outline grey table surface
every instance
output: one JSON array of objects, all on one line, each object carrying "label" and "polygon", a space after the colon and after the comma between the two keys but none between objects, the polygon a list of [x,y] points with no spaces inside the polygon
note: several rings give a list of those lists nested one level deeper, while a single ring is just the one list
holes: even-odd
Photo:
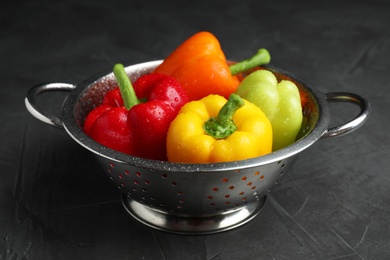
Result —
[{"label": "grey table surface", "polygon": [[[0,137],[0,259],[344,259],[390,259],[390,182],[388,166],[390,141],[388,108],[390,99],[389,89],[390,73],[390,4],[387,0],[359,1],[232,1],[228,0],[202,1],[52,1],[39,0],[2,3],[0,10]],[[30,87],[43,82],[60,82],[77,83],[120,62],[127,65],[164,58],[181,42],[198,31],[210,31],[218,38],[227,57],[234,60],[246,58],[260,47],[268,48],[272,56],[271,64],[291,72],[313,84],[323,93],[345,91],[359,94],[370,102],[372,111],[365,125],[353,133],[338,138],[321,140],[302,153],[294,167],[270,192],[264,209],[254,220],[234,230],[211,235],[185,236],[153,230],[139,223],[129,216],[121,205],[119,192],[96,163],[95,157],[71,139],[65,131],[51,127],[33,118],[25,108],[24,98]],[[343,123],[355,116],[358,110],[346,104],[331,104],[332,125]],[[54,113],[59,112],[66,93],[42,97],[42,105]]]}]

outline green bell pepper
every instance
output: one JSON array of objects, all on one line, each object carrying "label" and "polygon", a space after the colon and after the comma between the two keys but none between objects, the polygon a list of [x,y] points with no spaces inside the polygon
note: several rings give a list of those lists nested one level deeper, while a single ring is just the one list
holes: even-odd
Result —
[{"label": "green bell pepper", "polygon": [[243,79],[235,93],[259,107],[260,107],[270,121],[273,129],[273,151],[283,148],[295,142],[296,138],[301,127],[303,118],[301,101],[299,91],[297,87],[292,81],[286,80],[282,80],[278,82],[274,74],[268,70],[263,69],[261,70],[256,70]]}]

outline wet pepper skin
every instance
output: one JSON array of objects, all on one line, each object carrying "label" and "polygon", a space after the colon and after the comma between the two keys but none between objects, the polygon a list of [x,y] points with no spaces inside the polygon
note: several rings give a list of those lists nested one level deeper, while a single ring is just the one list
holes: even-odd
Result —
[{"label": "wet pepper skin", "polygon": [[133,142],[133,136],[127,124],[127,120],[128,112],[126,108],[122,106],[111,106],[104,104],[99,106],[90,112],[87,117],[84,124],[84,129],[85,133],[97,142],[109,148],[128,154],[134,154],[135,152]]},{"label": "wet pepper skin", "polygon": [[217,138],[206,133],[205,128],[205,123],[211,118],[216,118],[227,101],[224,97],[217,95],[210,95],[200,100],[190,102],[183,106],[177,116],[172,122],[167,135],[167,146],[168,160],[172,162],[199,163],[227,162],[246,159],[264,155],[272,151],[272,128],[270,122],[262,111],[255,105],[243,99],[243,106],[237,109],[231,118],[236,126],[236,130],[225,138]]},{"label": "wet pepper skin", "polygon": [[230,94],[236,90],[239,84],[238,78],[232,75],[229,67],[226,61],[225,55],[217,38],[212,34],[208,32],[199,32],[190,37],[175,49],[155,70],[155,72],[172,76],[180,82],[187,92],[191,100],[198,100],[210,94],[217,94],[228,98]]},{"label": "wet pepper skin", "polygon": [[141,77],[132,85],[121,63],[114,66],[114,73],[118,81],[119,87],[107,93],[103,100],[103,104],[91,111],[88,115],[84,123],[84,132],[96,141],[112,149],[132,155],[149,159],[160,160],[167,160],[166,151],[166,137],[169,126],[171,122],[176,116],[180,108],[189,101],[188,95],[179,83],[174,79],[166,75],[158,74],[148,74]]},{"label": "wet pepper skin", "polygon": [[295,83],[289,80],[282,80],[278,82],[276,77],[271,71],[263,69],[253,72],[243,80],[236,91],[237,94],[261,108],[272,124],[274,137],[273,138],[273,151],[283,148],[295,142],[295,140],[301,128],[303,117],[301,101],[302,99],[298,88]]},{"label": "wet pepper skin", "polygon": [[136,156],[158,160],[167,160],[166,149],[166,139],[168,128],[182,106],[189,101],[187,94],[180,84],[174,79],[168,76],[165,76],[153,84],[153,86],[148,89],[146,87],[141,89],[146,93],[147,102],[142,103],[135,106],[130,109],[128,115],[128,124],[133,135],[133,143],[136,148]]}]

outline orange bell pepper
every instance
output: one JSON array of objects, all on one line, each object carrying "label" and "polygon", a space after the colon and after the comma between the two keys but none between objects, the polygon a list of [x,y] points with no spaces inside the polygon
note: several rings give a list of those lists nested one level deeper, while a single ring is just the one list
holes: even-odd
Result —
[{"label": "orange bell pepper", "polygon": [[[235,69],[232,71],[228,64],[224,53],[219,42],[215,36],[209,32],[199,32],[190,37],[180,45],[156,68],[154,72],[165,74],[171,76],[181,83],[186,90],[191,100],[198,100],[210,94],[216,94],[228,98],[238,87],[240,81],[236,74],[242,71],[242,68],[247,69],[248,61],[244,66],[240,66],[241,71]],[[261,54],[257,56],[261,61],[255,65],[267,64],[270,59],[269,53],[265,49],[261,49]]]},{"label": "orange bell pepper", "polygon": [[239,84],[239,80],[236,76],[232,76],[226,61],[225,55],[221,48],[220,43],[214,35],[208,32],[199,32],[189,38],[185,41],[166,58],[162,64],[155,69],[155,72],[170,75],[180,82],[187,92],[191,100],[198,100],[210,94],[218,94],[228,98],[230,94],[236,90]]}]

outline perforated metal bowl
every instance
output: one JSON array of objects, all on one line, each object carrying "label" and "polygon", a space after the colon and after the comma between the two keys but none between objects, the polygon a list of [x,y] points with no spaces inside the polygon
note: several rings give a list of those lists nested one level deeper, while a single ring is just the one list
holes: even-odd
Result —
[{"label": "perforated metal bowl", "polygon": [[[297,159],[297,155],[320,139],[341,136],[355,130],[365,122],[370,110],[368,102],[358,95],[351,93],[331,93],[324,95],[309,84],[278,68],[268,67],[280,78],[287,78],[294,81],[309,99],[304,108],[305,121],[299,138],[294,144],[265,156],[247,160],[225,163],[203,164],[186,164],[149,160],[126,155],[102,146],[91,139],[82,131],[83,122],[87,114],[95,107],[100,104],[105,93],[117,85],[114,75],[108,72],[75,85],[62,83],[50,83],[37,85],[29,90],[25,100],[26,106],[32,115],[50,125],[62,128],[78,143],[95,154],[104,171],[120,191],[125,209],[136,219],[148,226],[156,229],[183,234],[201,234],[214,233],[231,229],[241,225],[253,219],[262,209],[267,194],[283,175],[287,173]],[[352,102],[360,107],[360,113],[352,120],[342,125],[328,129],[330,118],[328,103],[333,101]],[[36,96],[47,91],[70,91],[62,106],[61,119],[41,109],[36,102]],[[141,75],[152,71],[162,61],[154,61],[126,67],[126,71],[133,81]]]}]

